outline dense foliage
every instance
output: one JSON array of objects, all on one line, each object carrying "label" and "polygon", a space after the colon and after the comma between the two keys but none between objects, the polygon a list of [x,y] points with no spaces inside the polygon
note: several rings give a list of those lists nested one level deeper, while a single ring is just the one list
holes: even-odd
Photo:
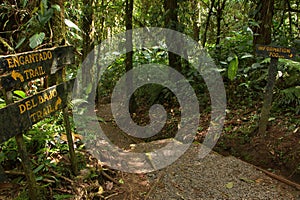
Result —
[{"label": "dense foliage", "polygon": [[[216,63],[225,83],[228,101],[227,111],[229,120],[236,120],[233,113],[244,115],[240,110],[244,110],[247,115],[246,125],[237,130],[230,124],[226,126],[224,132],[233,137],[242,138],[242,143],[248,143],[255,134],[257,127],[260,109],[262,105],[264,91],[267,81],[270,58],[259,57],[255,55],[255,41],[272,40],[270,44],[294,48],[299,55],[300,49],[300,0],[253,0],[249,1],[243,0],[203,0],[199,1],[195,0],[188,1],[178,0],[163,1],[155,0],[135,0],[131,22],[133,28],[144,27],[165,27],[174,29],[189,36],[204,46]],[[77,1],[49,0],[32,1],[26,0],[5,0],[0,3],[0,54],[4,55],[60,45],[73,45],[76,50],[76,65],[67,70],[68,79],[76,76],[77,71],[88,52],[103,41],[110,38],[114,35],[125,31],[128,24],[128,0],[81,0]],[[65,136],[63,132],[61,115],[58,114],[35,125],[31,130],[24,134],[28,151],[32,154],[33,167],[38,181],[56,179],[43,174],[49,171],[55,170],[67,177],[72,174],[56,161],[64,159],[60,155],[65,155],[67,151]],[[293,134],[299,133],[300,117],[300,84],[299,80],[300,68],[299,58],[293,60],[279,59],[274,93],[273,104],[269,120],[273,126],[278,119]],[[126,56],[120,56],[103,74],[97,88],[97,101],[110,96],[115,84],[126,71]],[[195,69],[183,64],[180,72],[187,78],[197,93],[200,106],[207,114],[209,110],[209,97],[206,85]],[[132,56],[133,67],[143,64],[151,63],[168,64],[172,65],[169,54],[165,49],[154,48],[134,52]],[[164,88],[153,85],[144,87],[136,92],[137,104],[141,107],[161,101],[161,97],[169,95]],[[0,145],[0,163],[6,169],[18,168],[20,162],[14,138]],[[15,101],[24,98],[31,93],[38,91],[42,84],[37,80],[27,87],[14,91]],[[270,24],[263,20],[264,11],[262,7],[269,2],[272,6]],[[272,35],[264,35],[257,39],[260,28],[268,25]],[[54,182],[40,183],[44,188],[58,186],[61,181]],[[80,169],[86,167],[83,155],[79,153]],[[293,172],[300,174],[300,164],[298,160]],[[55,194],[53,199],[61,199],[71,197]],[[4,96],[0,96],[0,108],[5,106]],[[78,142],[76,147],[79,152],[85,146]],[[172,106],[172,98],[166,98],[169,102]],[[222,141],[223,149],[228,148]],[[92,89],[87,87],[87,95]],[[22,181],[19,177],[15,182]],[[185,63],[181,58],[180,62]],[[244,156],[236,153],[237,156]]]}]

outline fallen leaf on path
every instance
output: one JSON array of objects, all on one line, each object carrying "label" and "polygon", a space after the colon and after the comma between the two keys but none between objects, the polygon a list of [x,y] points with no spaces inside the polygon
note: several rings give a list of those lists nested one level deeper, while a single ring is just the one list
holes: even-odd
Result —
[{"label": "fallen leaf on path", "polygon": [[262,178],[259,178],[255,180],[256,183],[260,183],[264,181]]},{"label": "fallen leaf on path", "polygon": [[104,190],[102,186],[99,186],[97,194],[101,195],[102,193],[103,195]]},{"label": "fallen leaf on path", "polygon": [[113,186],[113,182],[108,182],[110,181],[106,182],[106,190],[112,190]]},{"label": "fallen leaf on path", "polygon": [[243,177],[241,177],[240,180],[245,182],[248,183],[254,183],[254,181],[250,179]]},{"label": "fallen leaf on path", "polygon": [[233,182],[229,182],[224,186],[227,186],[225,187],[229,189],[233,188],[234,184]]}]

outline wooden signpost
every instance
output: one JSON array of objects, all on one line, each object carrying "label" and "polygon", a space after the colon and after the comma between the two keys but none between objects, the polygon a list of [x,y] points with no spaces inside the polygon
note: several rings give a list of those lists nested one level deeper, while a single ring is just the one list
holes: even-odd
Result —
[{"label": "wooden signpost", "polygon": [[284,47],[275,46],[261,45],[257,45],[256,48],[256,54],[261,56],[273,58],[277,58],[293,59],[291,60],[295,59],[296,55],[295,57],[296,53],[295,50],[290,48]]},{"label": "wooden signpost", "polygon": [[295,50],[290,48],[284,47],[275,46],[263,45],[257,45],[256,48],[256,54],[260,56],[269,57],[271,58],[271,60],[268,71],[268,81],[266,87],[265,95],[259,123],[258,134],[261,135],[266,136],[266,132],[272,103],[273,93],[277,72],[278,59],[281,58],[295,60],[297,56]]},{"label": "wooden signpost", "polygon": [[58,71],[64,66],[70,64],[74,61],[74,56],[72,59],[72,47],[68,46],[69,47],[59,47],[52,49],[48,49],[42,50],[35,52],[28,52],[19,54],[4,56],[0,56],[0,63],[1,83],[1,87],[7,89],[11,89],[17,85],[21,83],[25,83],[38,78],[44,77],[51,74],[54,74]]},{"label": "wooden signpost", "polygon": [[73,47],[68,46],[63,47],[59,47],[4,56],[0,56],[0,87],[4,95],[7,106],[1,109],[0,110],[0,125],[1,129],[0,134],[0,143],[1,143],[15,136],[24,171],[27,179],[30,199],[39,199],[39,192],[27,153],[22,134],[26,132],[32,125],[38,122],[60,110],[63,111],[64,122],[66,130],[73,173],[77,174],[77,168],[75,156],[74,146],[72,138],[70,123],[68,117],[68,110],[67,106],[68,98],[68,94],[72,89],[74,80],[58,83],[55,85],[17,102],[13,102],[13,91],[15,88],[19,88],[30,81],[40,78],[44,78],[51,75],[56,74],[58,79],[62,80],[63,73],[63,69],[66,65],[74,63]]}]

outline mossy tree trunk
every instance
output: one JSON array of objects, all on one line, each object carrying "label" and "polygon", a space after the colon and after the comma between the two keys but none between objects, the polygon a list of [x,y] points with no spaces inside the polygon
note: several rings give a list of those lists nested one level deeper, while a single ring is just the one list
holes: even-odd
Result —
[{"label": "mossy tree trunk", "polygon": [[51,5],[55,5],[56,4],[60,6],[60,11],[58,12],[59,11],[54,12],[54,14],[52,18],[52,30],[53,34],[52,43],[53,46],[65,45],[66,41],[66,27],[64,21],[65,17],[64,16],[64,0],[51,0]]}]

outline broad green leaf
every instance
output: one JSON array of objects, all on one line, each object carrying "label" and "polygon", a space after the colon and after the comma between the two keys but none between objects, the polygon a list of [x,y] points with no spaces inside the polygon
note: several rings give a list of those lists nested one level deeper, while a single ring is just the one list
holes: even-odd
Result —
[{"label": "broad green leaf", "polygon": [[22,98],[24,98],[22,99],[26,98],[26,93],[24,91],[20,90],[16,90],[13,92],[16,96],[17,95]]},{"label": "broad green leaf", "polygon": [[15,48],[16,49],[17,49],[23,44],[26,39],[26,37],[24,37],[20,39]]},{"label": "broad green leaf", "polygon": [[45,33],[43,32],[39,33],[37,33],[34,35],[29,39],[30,43],[29,46],[33,49],[40,45],[40,43],[41,45],[45,37]]},{"label": "broad green leaf", "polygon": [[70,28],[73,28],[77,30],[78,31],[82,31],[80,29],[76,24],[71,21],[67,19],[64,20],[66,25]]},{"label": "broad green leaf", "polygon": [[233,59],[230,62],[228,68],[228,77],[231,81],[234,80],[235,76],[236,77],[238,69],[238,63],[239,65],[238,59],[239,58],[235,55]]}]

